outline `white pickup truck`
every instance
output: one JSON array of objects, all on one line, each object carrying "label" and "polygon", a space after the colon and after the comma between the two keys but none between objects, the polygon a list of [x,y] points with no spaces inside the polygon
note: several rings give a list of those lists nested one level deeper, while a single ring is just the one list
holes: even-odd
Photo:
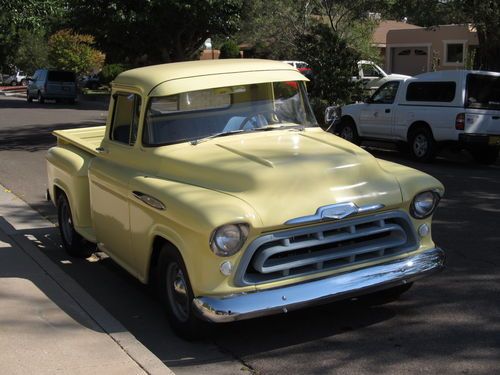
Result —
[{"label": "white pickup truck", "polygon": [[462,71],[446,71],[426,73],[410,78],[395,79],[385,83],[370,97],[363,102],[341,107],[333,131],[349,141],[357,144],[366,139],[376,139],[394,142],[408,150],[414,159],[425,162],[432,160],[442,145],[453,144],[469,150],[478,162],[486,164],[494,163],[498,157],[500,146],[500,73],[460,70]]}]

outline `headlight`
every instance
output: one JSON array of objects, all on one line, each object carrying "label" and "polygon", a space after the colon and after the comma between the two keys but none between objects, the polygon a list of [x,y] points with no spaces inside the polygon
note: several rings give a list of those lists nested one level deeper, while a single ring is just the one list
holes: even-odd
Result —
[{"label": "headlight", "polygon": [[229,225],[224,225],[218,228],[213,232],[210,243],[210,247],[215,254],[222,257],[232,256],[240,250],[246,240],[248,233],[248,224],[227,224]]},{"label": "headlight", "polygon": [[439,202],[440,196],[437,192],[433,191],[426,191],[416,195],[413,200],[410,208],[410,212],[413,217],[419,219],[423,219],[429,217],[433,213]]}]

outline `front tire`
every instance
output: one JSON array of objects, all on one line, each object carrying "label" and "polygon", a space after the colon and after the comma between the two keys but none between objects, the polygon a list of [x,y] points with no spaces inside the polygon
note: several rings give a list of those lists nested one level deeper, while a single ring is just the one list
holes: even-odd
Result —
[{"label": "front tire", "polygon": [[185,265],[178,251],[171,245],[165,244],[162,248],[158,263],[157,272],[157,283],[159,296],[167,311],[167,318],[173,331],[181,337],[187,340],[194,340],[203,337],[209,324],[201,320],[194,314],[193,303],[194,296],[192,290]]},{"label": "front tire", "polygon": [[32,103],[33,101],[33,99],[30,95],[28,90],[27,92],[27,101],[28,103]]},{"label": "front tire", "polygon": [[64,248],[68,254],[74,257],[89,257],[92,253],[90,245],[81,235],[76,232],[74,228],[72,215],[68,199],[64,193],[61,193],[58,198],[57,201],[58,223],[62,242]]},{"label": "front tire", "polygon": [[41,104],[43,104],[45,101],[45,99],[40,91],[39,90],[37,97],[38,102]]},{"label": "front tire", "polygon": [[343,118],[340,123],[336,132],[340,137],[354,144],[359,145],[360,141],[356,126],[353,120],[349,118]]},{"label": "front tire", "polygon": [[436,143],[430,130],[424,127],[419,127],[419,128],[412,130],[408,138],[409,138],[410,154],[414,160],[421,162],[431,162],[435,158],[436,154]]}]

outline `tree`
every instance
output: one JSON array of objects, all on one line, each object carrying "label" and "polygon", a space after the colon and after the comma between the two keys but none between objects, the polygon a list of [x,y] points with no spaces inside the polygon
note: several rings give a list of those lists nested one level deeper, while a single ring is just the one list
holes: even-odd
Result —
[{"label": "tree", "polygon": [[193,59],[206,39],[218,35],[229,36],[237,29],[243,0],[193,0],[188,2],[181,0],[140,0],[136,1],[120,0],[111,1],[103,0],[74,0],[71,6],[72,20],[77,30],[84,32],[90,32],[96,36],[97,44],[107,52],[108,57],[111,62],[127,63],[134,65],[140,65]]},{"label": "tree", "polygon": [[17,45],[17,49],[13,58],[15,65],[29,74],[33,73],[36,69],[48,66],[48,45],[43,31],[41,30],[30,31],[22,29],[18,31],[19,41]]},{"label": "tree", "polygon": [[220,48],[220,52],[219,59],[235,58],[239,58],[240,56],[240,50],[238,45],[235,41],[231,40],[228,40],[224,42]]},{"label": "tree", "polygon": [[53,67],[60,69],[69,70],[79,74],[89,74],[98,70],[103,66],[105,58],[104,53],[92,47],[94,44],[94,37],[87,34],[78,34],[69,29],[64,29],[57,32],[50,37],[48,42],[49,50],[49,61]]}]

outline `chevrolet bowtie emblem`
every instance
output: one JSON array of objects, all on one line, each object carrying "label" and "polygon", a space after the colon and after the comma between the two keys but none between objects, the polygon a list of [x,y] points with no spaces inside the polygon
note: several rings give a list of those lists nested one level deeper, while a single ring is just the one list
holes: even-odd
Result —
[{"label": "chevrolet bowtie emblem", "polygon": [[285,222],[286,225],[308,223],[323,220],[340,220],[350,216],[356,214],[379,210],[385,207],[383,204],[375,204],[362,206],[358,207],[354,202],[346,202],[344,203],[340,203],[319,207],[314,215],[304,216],[292,219]]}]

